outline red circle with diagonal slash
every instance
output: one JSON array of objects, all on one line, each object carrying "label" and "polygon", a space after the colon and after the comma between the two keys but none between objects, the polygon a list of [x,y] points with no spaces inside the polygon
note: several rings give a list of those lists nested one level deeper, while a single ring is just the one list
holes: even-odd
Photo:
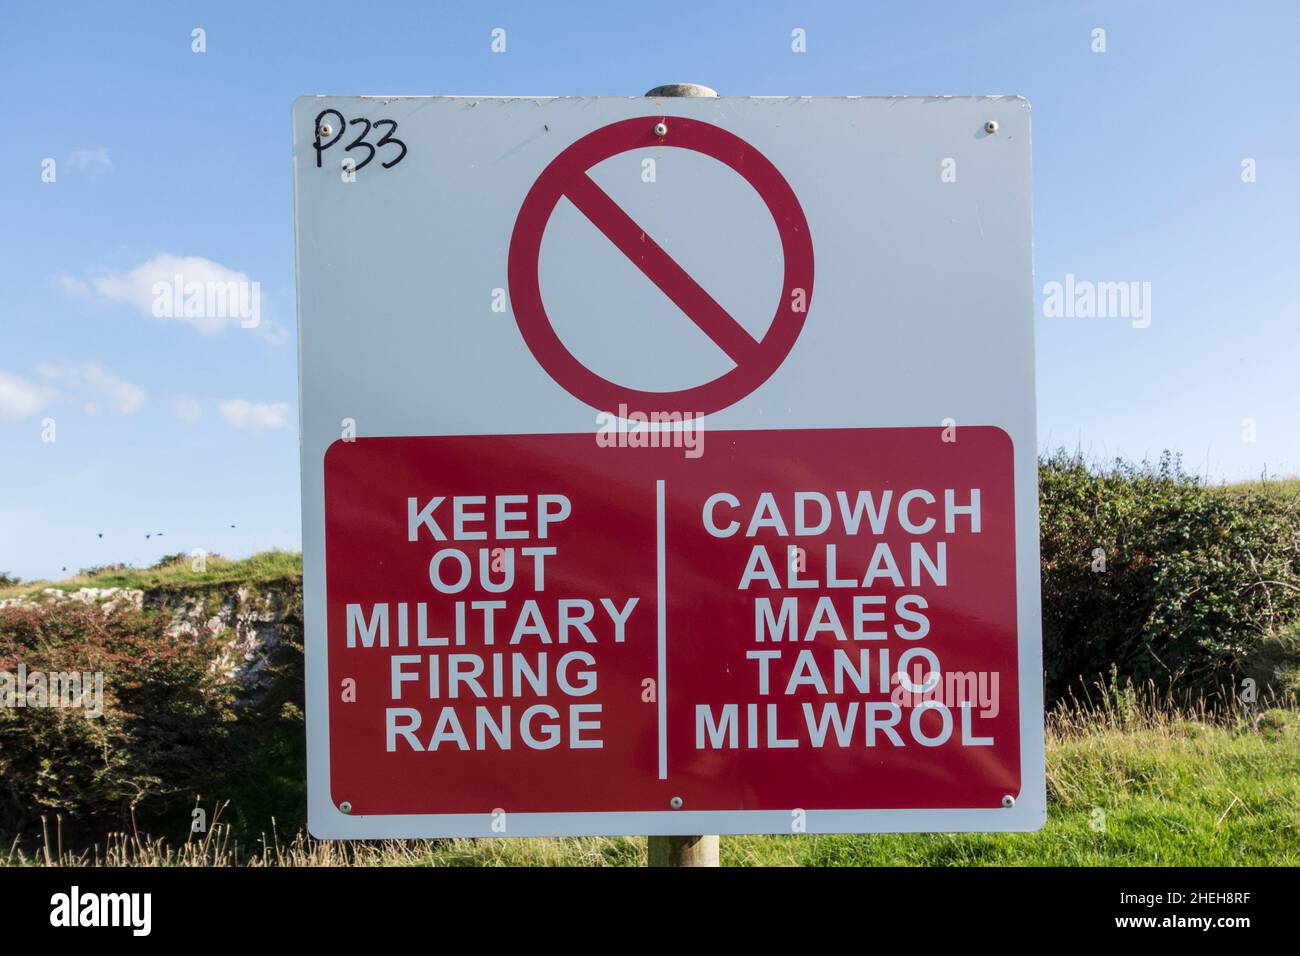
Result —
[{"label": "red circle with diagonal slash", "polygon": [[[552,378],[576,398],[600,410],[615,411],[620,403],[638,410],[709,414],[735,403],[759,387],[784,361],[801,331],[813,288],[813,249],[806,218],[794,192],[775,166],[752,145],[715,125],[680,117],[652,116],[616,122],[589,133],[560,153],[543,171],[524,199],[512,235],[508,260],[508,280],[516,322],[530,351]],[[540,293],[538,265],[543,232],[561,196],[566,197],[735,362],[735,368],[704,384],[680,390],[660,392],[637,390],[613,383],[583,365],[561,342],[546,313]],[[755,340],[592,180],[587,171],[601,161],[629,150],[666,146],[694,150],[726,164],[754,188],[773,216],[785,258],[782,292],[773,321],[761,340]],[[663,137],[654,132],[660,122],[668,128]]]}]

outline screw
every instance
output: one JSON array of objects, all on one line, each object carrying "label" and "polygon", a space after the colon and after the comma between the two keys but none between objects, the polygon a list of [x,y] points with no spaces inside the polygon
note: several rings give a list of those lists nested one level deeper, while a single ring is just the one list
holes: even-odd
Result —
[{"label": "screw", "polygon": [[654,132],[656,136],[661,137],[665,136],[668,130],[666,124],[660,121],[654,128]]},{"label": "screw", "polygon": [[1014,807],[1016,801],[1014,796],[1008,794],[1003,796],[1001,801],[1004,808],[1010,808]]},{"label": "screw", "polygon": [[999,130],[999,124],[994,120],[988,120],[984,125],[985,133],[994,134]]},{"label": "screw", "polygon": [[679,796],[673,796],[670,801],[670,806],[674,809],[680,809],[683,805],[683,799]]},{"label": "screw", "polygon": [[332,126],[328,123],[322,123],[318,130],[319,137],[324,138],[329,137],[333,132]]},{"label": "screw", "polygon": [[346,814],[350,814],[352,810],[352,804],[348,801],[343,801],[338,805],[340,811]]},{"label": "screw", "polygon": [[676,83],[658,86],[648,91],[644,96],[649,97],[709,97],[716,98],[718,95],[716,91],[703,85],[690,83]]}]

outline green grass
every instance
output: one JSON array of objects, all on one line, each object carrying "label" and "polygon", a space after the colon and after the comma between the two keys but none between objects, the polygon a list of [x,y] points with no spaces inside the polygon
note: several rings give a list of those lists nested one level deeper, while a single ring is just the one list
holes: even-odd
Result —
[{"label": "green grass", "polygon": [[1254,492],[1292,501],[1300,500],[1300,477],[1259,479],[1209,487],[1233,494],[1237,494]]},{"label": "green grass", "polygon": [[266,551],[238,561],[216,555],[207,555],[205,570],[197,571],[192,568],[192,558],[184,556],[166,560],[150,568],[113,567],[56,581],[29,581],[0,588],[0,599],[30,595],[46,588],[73,591],[82,588],[202,588],[232,584],[251,585],[296,582],[302,577],[301,553],[284,551]]},{"label": "green grass", "polygon": [[[1128,732],[1108,729],[1054,742],[1048,753],[1049,819],[1042,831],[1026,834],[936,834],[725,836],[721,845],[722,865],[748,866],[1021,865],[1074,866],[1117,865],[1191,866],[1300,865],[1300,718],[1288,712],[1278,730],[1267,732],[1186,722]],[[644,838],[613,839],[456,841],[429,847],[420,862],[431,865],[643,865]]]},{"label": "green grass", "polygon": [[[1300,865],[1300,713],[1277,707],[1259,718],[1239,715],[1226,724],[1158,711],[1122,704],[1052,715],[1047,764],[1049,815],[1044,830],[1027,834],[930,834],[723,836],[721,862],[729,866],[961,866],[982,865],[1115,866]],[[90,854],[63,857],[64,866],[98,861],[109,865],[476,866],[639,866],[645,863],[646,845],[644,837],[320,843],[300,834],[289,842],[273,839],[252,850],[229,845],[228,832],[219,825],[205,840],[174,849],[159,841],[122,836]],[[45,850],[28,846],[0,854],[0,865],[45,862]]]}]

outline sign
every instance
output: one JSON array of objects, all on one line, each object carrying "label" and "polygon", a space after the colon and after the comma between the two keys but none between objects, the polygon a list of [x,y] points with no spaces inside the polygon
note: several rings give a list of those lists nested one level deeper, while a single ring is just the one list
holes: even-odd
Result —
[{"label": "sign", "polygon": [[[671,406],[708,413],[727,407],[754,390],[774,372],[788,354],[804,323],[813,280],[813,254],[807,221],[795,195],[777,169],[749,143],[715,125],[675,117],[670,131],[673,148],[694,150],[731,168],[761,197],[776,224],[783,261],[783,285],[769,329],[757,342],[587,174],[592,166],[621,153],[669,144],[669,132],[658,137],[653,121],[644,117],[610,124],[583,137],[553,160],[529,191],[516,221],[509,258],[510,290],[520,331],[537,361],[571,394],[598,409],[645,406],[662,410]],[[620,387],[583,366],[565,347],[549,322],[541,297],[538,270],[541,242],[549,218],[561,198],[567,199],[729,358],[735,367],[713,381],[675,392],[645,392]]]},{"label": "sign", "polygon": [[1038,568],[1027,103],[1019,99],[589,99],[304,97],[294,107],[300,353],[310,830],[324,838],[1037,829],[1045,818]]}]

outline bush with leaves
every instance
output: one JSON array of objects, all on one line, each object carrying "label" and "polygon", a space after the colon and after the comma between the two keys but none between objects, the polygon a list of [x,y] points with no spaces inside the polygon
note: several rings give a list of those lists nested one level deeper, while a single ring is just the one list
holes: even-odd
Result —
[{"label": "bush with leaves", "polygon": [[1110,469],[1094,470],[1076,458],[1060,452],[1040,464],[1040,486],[1044,653],[1049,699],[1058,698],[1118,668],[1120,676],[1192,693],[1213,692],[1257,674],[1285,673],[1285,663],[1261,672],[1258,662],[1300,616],[1300,507],[1285,495],[1204,487],[1167,455],[1156,465],[1117,464]]},{"label": "bush with leaves", "polygon": [[196,794],[229,760],[228,729],[232,714],[232,694],[213,673],[214,641],[208,636],[173,637],[167,633],[168,616],[153,612],[64,601],[42,605],[0,607],[0,670],[15,674],[23,663],[28,673],[103,672],[103,715],[89,718],[80,707],[0,707],[0,832],[17,833],[36,825],[41,815],[61,815],[76,834],[128,827],[133,810],[153,815],[193,802]]},{"label": "bush with leaves", "polygon": [[205,794],[215,802],[228,805],[222,818],[247,840],[267,832],[273,820],[280,831],[291,833],[306,826],[306,746],[302,598],[298,589],[281,622],[279,640],[267,658],[258,685],[243,690],[237,709],[238,718],[230,731],[237,754],[226,777]]}]

